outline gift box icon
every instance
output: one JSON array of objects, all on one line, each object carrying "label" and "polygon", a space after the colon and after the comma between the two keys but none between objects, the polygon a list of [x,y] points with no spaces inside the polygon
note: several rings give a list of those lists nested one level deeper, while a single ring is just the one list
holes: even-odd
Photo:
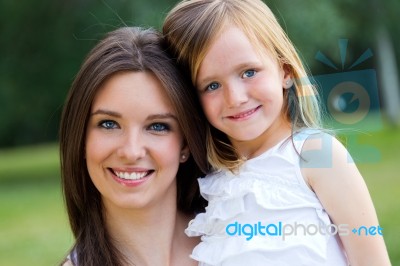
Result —
[{"label": "gift box icon", "polygon": [[[380,129],[382,127],[376,71],[373,69],[369,69],[353,71],[353,68],[373,56],[371,49],[366,50],[348,69],[344,69],[348,39],[340,39],[339,45],[342,67],[341,71],[337,73],[313,76],[312,78],[318,88],[327,111],[328,117],[326,122],[328,126],[338,129],[342,129],[368,131]],[[339,70],[337,66],[321,52],[318,52],[316,56],[317,60],[334,69]]]}]

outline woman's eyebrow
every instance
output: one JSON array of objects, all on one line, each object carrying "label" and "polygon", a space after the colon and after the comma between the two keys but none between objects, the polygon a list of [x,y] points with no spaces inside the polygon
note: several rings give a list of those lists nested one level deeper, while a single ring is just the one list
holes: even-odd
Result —
[{"label": "woman's eyebrow", "polygon": [[[147,119],[148,120],[167,119],[172,119],[178,121],[177,117],[173,114],[168,112],[167,113],[153,114],[148,116]],[[99,109],[97,110],[91,114],[91,116],[98,115],[104,115],[120,118],[123,116],[119,113],[114,111],[102,109]]]},{"label": "woman's eyebrow", "polygon": [[119,118],[123,116],[119,113],[114,111],[102,109],[99,109],[97,110],[91,114],[91,116],[98,115],[106,115]]},{"label": "woman's eyebrow", "polygon": [[147,120],[166,119],[173,119],[177,121],[178,121],[177,117],[171,113],[159,113],[161,114],[157,114],[149,115],[147,118]]}]

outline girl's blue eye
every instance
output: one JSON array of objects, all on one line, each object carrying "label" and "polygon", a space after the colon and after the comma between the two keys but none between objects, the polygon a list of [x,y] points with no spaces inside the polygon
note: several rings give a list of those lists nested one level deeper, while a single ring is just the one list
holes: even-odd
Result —
[{"label": "girl's blue eye", "polygon": [[244,72],[243,77],[244,78],[249,78],[253,77],[256,73],[256,71],[254,70],[248,70]]},{"label": "girl's blue eye", "polygon": [[99,124],[99,126],[105,129],[113,129],[118,128],[118,124],[114,121],[108,120],[104,120],[106,121],[101,121]]},{"label": "girl's blue eye", "polygon": [[169,131],[170,129],[170,128],[167,124],[163,123],[155,123],[151,124],[149,128],[151,129],[149,130],[158,131],[156,132]]},{"label": "girl's blue eye", "polygon": [[219,88],[220,86],[220,84],[215,82],[214,82],[210,84],[209,84],[206,89],[208,91],[213,91]]}]

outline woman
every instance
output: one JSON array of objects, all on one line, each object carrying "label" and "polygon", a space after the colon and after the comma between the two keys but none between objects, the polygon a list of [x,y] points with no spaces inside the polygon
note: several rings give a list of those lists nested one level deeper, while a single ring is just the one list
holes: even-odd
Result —
[{"label": "woman", "polygon": [[187,83],[164,51],[160,34],[151,29],[131,28],[121,28],[111,33],[92,50],[83,64],[72,86],[63,111],[60,129],[60,144],[62,183],[65,200],[71,226],[76,242],[63,265],[197,265],[188,255],[199,240],[187,237],[183,231],[196,212],[201,211],[204,205],[199,196],[196,178],[207,169],[203,122],[195,96],[186,87]]}]

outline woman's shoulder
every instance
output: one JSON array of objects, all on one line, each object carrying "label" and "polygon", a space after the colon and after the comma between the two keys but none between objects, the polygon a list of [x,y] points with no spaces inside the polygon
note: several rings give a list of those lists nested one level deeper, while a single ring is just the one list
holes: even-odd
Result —
[{"label": "woman's shoulder", "polygon": [[72,250],[65,259],[60,265],[61,266],[77,266],[76,252],[75,249],[72,249]]},{"label": "woman's shoulder", "polygon": [[71,260],[67,258],[61,265],[62,266],[74,266],[74,265]]}]

